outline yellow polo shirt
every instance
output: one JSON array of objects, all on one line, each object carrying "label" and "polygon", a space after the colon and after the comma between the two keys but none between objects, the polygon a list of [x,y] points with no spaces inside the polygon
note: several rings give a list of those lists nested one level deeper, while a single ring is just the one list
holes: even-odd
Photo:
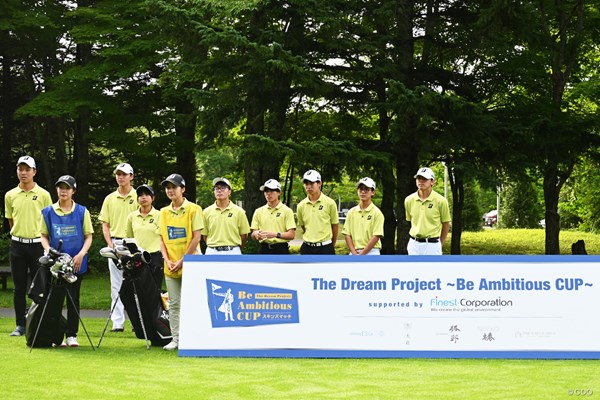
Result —
[{"label": "yellow polo shirt", "polygon": [[[296,229],[296,224],[294,218],[293,212],[290,208],[280,201],[278,205],[275,208],[271,208],[268,203],[261,207],[255,210],[250,228],[253,230],[260,230],[272,232],[286,232],[291,229]],[[270,239],[267,239],[261,242],[270,244],[279,243],[285,243],[290,241],[282,238],[274,238]]]},{"label": "yellow polo shirt", "polygon": [[314,243],[333,240],[331,225],[339,224],[339,220],[337,206],[334,200],[322,193],[319,198],[314,204],[307,197],[298,204],[297,208],[298,226],[304,226],[305,230],[303,237],[303,241]]},{"label": "yellow polo shirt", "polygon": [[431,238],[440,237],[442,228],[442,223],[451,221],[448,202],[442,195],[433,190],[427,199],[421,200],[418,194],[418,191],[406,197],[404,203],[406,215],[406,220],[411,222],[411,228],[408,234],[413,237],[426,238]]},{"label": "yellow polo shirt", "polygon": [[[86,235],[92,234],[94,232],[89,211],[86,207],[84,214],[83,227],[83,234]],[[74,212],[76,203],[73,200],[71,210],[68,212],[64,212],[60,207],[58,202],[52,204],[53,209],[58,216],[66,216],[71,214]],[[45,235],[49,235],[49,231],[45,221],[42,217],[41,229],[40,232]]]},{"label": "yellow polo shirt", "polygon": [[[183,258],[191,241],[194,231],[199,231],[203,233],[204,226],[203,221],[203,211],[200,206],[185,199],[182,205],[176,210],[173,209],[172,204],[162,208],[160,211],[160,220],[161,236],[166,248],[168,257],[172,261],[176,261]],[[172,273],[169,270],[165,260],[164,267],[165,276],[172,278],[181,278],[182,274],[182,269]],[[195,254],[200,254],[200,249],[198,245]]]},{"label": "yellow polo shirt", "polygon": [[18,186],[8,191],[5,195],[5,218],[13,220],[13,226],[9,234],[17,237],[29,239],[40,237],[41,222],[43,221],[41,210],[46,207],[52,204],[52,201],[49,192],[36,184],[30,191],[25,191]]},{"label": "yellow polo shirt", "polygon": [[228,246],[242,246],[241,235],[250,233],[250,227],[244,210],[230,201],[229,205],[224,210],[217,207],[216,202],[204,210],[205,231],[206,239],[208,247]]},{"label": "yellow polo shirt", "polygon": [[101,210],[98,218],[101,222],[110,224],[110,233],[111,237],[123,238],[126,237],[127,219],[130,213],[138,209],[137,196],[135,189],[132,189],[126,196],[122,196],[117,190],[106,196],[103,202]]},{"label": "yellow polo shirt", "polygon": [[151,253],[160,251],[160,239],[161,233],[159,221],[160,221],[160,215],[158,210],[153,207],[145,217],[141,214],[139,209],[129,214],[127,219],[126,234],[126,238],[135,238],[138,246]]},{"label": "yellow polo shirt", "polygon": [[[372,203],[365,209],[361,211],[360,206],[353,207],[348,213],[342,232],[345,235],[351,236],[356,249],[364,249],[373,236],[383,237],[384,233],[384,218],[383,214],[378,207]],[[381,249],[381,241],[378,241],[373,248]]]}]

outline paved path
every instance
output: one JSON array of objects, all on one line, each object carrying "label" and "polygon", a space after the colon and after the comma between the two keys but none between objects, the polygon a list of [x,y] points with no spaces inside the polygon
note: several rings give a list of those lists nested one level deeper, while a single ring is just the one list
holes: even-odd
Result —
[{"label": "paved path", "polygon": [[[108,318],[109,310],[81,310],[81,316],[85,318],[102,318],[104,319]],[[14,310],[11,308],[0,308],[0,318],[14,318]],[[66,307],[63,311],[63,313],[66,317]]]}]

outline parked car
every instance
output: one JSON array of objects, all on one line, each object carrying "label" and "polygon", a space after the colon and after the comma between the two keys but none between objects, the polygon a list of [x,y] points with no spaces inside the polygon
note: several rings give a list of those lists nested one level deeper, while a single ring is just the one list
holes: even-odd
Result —
[{"label": "parked car", "polygon": [[484,224],[491,227],[497,224],[498,218],[498,212],[497,210],[493,210],[483,215]]}]

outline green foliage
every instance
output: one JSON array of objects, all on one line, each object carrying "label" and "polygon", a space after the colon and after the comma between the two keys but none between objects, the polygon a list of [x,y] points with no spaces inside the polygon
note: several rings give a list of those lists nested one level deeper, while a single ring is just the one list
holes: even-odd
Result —
[{"label": "green foliage", "polygon": [[561,219],[561,225],[568,228],[578,228],[586,231],[595,232],[600,231],[600,177],[598,174],[598,169],[600,165],[596,155],[592,157],[584,157],[576,167],[570,179],[565,185],[561,198],[561,202],[559,207]]},{"label": "green foliage", "polygon": [[535,228],[539,226],[539,222],[542,217],[542,207],[538,202],[538,193],[532,181],[525,177],[520,178],[506,184],[503,189],[502,196],[503,200],[501,208],[502,211],[500,216],[502,226],[508,228]]},{"label": "green foliage", "polygon": [[465,197],[463,213],[463,231],[478,231],[482,229],[482,209],[480,205],[479,190],[477,184],[474,180],[472,180],[465,184]]},{"label": "green foliage", "polygon": [[4,266],[8,266],[9,264],[9,258],[10,252],[9,254],[10,242],[10,236],[7,232],[6,234],[0,234],[0,263]]}]

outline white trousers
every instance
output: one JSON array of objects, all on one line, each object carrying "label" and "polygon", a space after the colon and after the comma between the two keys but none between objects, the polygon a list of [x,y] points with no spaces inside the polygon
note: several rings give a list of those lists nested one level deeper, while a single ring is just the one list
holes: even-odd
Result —
[{"label": "white trousers", "polygon": [[[108,259],[108,263],[110,275],[111,289],[111,308],[113,311],[111,315],[112,325],[112,329],[119,329],[124,328],[125,316],[124,307],[120,299],[118,298],[123,279],[123,275],[122,270],[118,269],[116,265],[112,259]],[[115,302],[117,303],[115,307]]]},{"label": "white trousers", "polygon": [[[366,255],[380,255],[380,249],[376,248],[372,248]],[[352,255],[352,253],[349,253],[349,255]]]},{"label": "white trousers", "polygon": [[426,242],[418,242],[411,238],[408,243],[407,247],[408,255],[442,255],[442,247],[441,242],[434,243]]}]

